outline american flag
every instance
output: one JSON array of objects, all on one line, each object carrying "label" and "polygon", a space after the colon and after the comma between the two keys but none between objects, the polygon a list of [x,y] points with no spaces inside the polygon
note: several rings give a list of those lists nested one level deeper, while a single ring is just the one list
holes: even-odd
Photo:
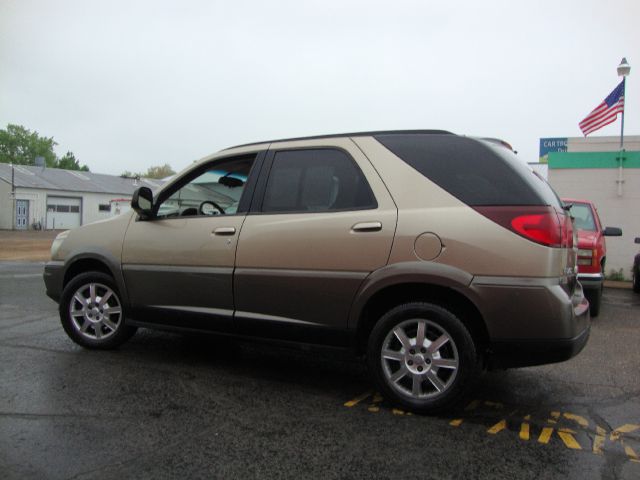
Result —
[{"label": "american flag", "polygon": [[624,79],[606,98],[603,102],[598,105],[586,118],[578,124],[585,137],[589,134],[615,121],[619,112],[624,113]]}]

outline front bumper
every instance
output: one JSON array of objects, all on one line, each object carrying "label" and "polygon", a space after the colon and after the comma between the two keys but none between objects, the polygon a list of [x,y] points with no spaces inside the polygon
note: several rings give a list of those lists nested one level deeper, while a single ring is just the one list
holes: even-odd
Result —
[{"label": "front bumper", "polygon": [[604,281],[604,277],[602,273],[584,274],[578,273],[577,277],[584,290],[599,290],[602,286]]},{"label": "front bumper", "polygon": [[46,289],[46,294],[55,301],[59,302],[62,291],[64,276],[64,263],[61,261],[50,261],[45,264],[43,278]]}]

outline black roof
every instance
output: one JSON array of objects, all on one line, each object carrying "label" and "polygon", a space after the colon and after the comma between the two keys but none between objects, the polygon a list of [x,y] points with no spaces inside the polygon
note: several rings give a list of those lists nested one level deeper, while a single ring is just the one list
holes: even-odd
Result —
[{"label": "black roof", "polygon": [[289,138],[269,140],[248,143],[226,148],[225,150],[236,148],[269,143],[303,140],[309,140],[346,137],[365,136],[376,136],[394,134],[400,134],[404,135],[411,134],[426,134],[455,135],[451,132],[443,130],[389,130],[387,131],[373,131],[357,132],[333,134],[310,136]]}]

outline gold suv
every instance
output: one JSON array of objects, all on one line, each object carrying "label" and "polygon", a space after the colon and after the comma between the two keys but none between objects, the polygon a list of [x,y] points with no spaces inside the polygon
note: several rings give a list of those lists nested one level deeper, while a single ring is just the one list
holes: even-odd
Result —
[{"label": "gold suv", "polygon": [[365,354],[374,380],[383,395],[406,409],[431,413],[453,405],[483,368],[507,368],[568,360],[582,349],[589,336],[589,309],[576,276],[574,237],[571,220],[552,188],[499,141],[466,137],[439,131],[393,131],[332,135],[265,142],[229,148],[193,164],[154,193],[142,186],[135,192],[130,213],[61,233],[52,244],[52,259],[45,267],[46,294],[58,302],[63,327],[73,341],[88,348],[115,348],[130,338],[138,327],[167,328],[346,346]]}]

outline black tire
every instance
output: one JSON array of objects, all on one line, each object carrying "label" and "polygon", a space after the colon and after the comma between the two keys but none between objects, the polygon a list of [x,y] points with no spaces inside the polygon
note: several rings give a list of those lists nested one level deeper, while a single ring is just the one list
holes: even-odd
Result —
[{"label": "black tire", "polygon": [[590,290],[588,293],[587,298],[589,302],[590,308],[590,317],[596,317],[600,314],[601,302],[603,291],[603,286],[600,286],[600,288],[596,290]]},{"label": "black tire", "polygon": [[62,325],[68,336],[76,343],[86,348],[93,349],[113,349],[123,344],[135,333],[137,329],[125,323],[125,308],[120,299],[118,288],[111,276],[101,272],[92,272],[81,273],[73,278],[64,288],[59,305],[59,312]]},{"label": "black tire", "polygon": [[634,266],[633,273],[633,291],[636,293],[640,293],[640,275],[635,267]]},{"label": "black tire", "polygon": [[[367,352],[368,366],[376,386],[385,398],[409,411],[433,414],[453,407],[463,396],[480,374],[480,363],[478,353],[471,334],[459,318],[450,311],[435,304],[416,302],[397,306],[382,316],[375,326],[369,338]],[[405,335],[405,340],[417,347],[407,349],[399,339],[400,329]],[[419,328],[423,328],[422,353],[417,346],[420,336]],[[439,342],[445,337],[445,343]],[[401,375],[403,368],[406,373]]]}]

